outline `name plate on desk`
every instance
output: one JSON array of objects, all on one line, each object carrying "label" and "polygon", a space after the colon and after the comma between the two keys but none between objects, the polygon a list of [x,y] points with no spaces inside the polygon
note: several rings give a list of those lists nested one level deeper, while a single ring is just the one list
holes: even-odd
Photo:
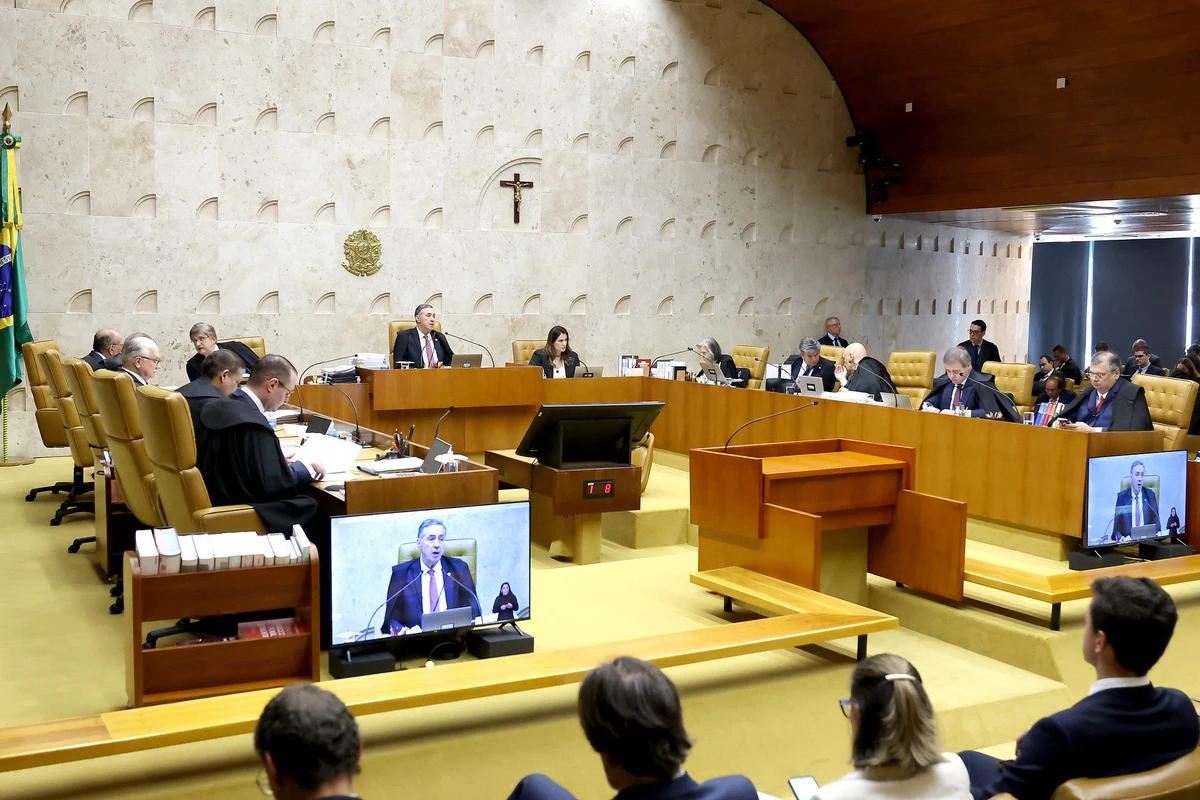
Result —
[{"label": "name plate on desk", "polygon": [[615,481],[610,479],[603,480],[585,480],[582,485],[583,495],[583,499],[596,499],[614,496],[616,487]]}]

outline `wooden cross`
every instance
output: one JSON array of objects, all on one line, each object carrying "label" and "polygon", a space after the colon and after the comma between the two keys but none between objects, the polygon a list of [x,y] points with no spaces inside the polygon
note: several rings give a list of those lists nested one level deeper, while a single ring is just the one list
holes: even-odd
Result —
[{"label": "wooden cross", "polygon": [[533,182],[527,181],[521,181],[520,174],[515,172],[511,181],[503,180],[499,184],[505,188],[512,188],[514,192],[513,201],[514,224],[519,224],[520,220],[520,208],[522,200],[522,188],[531,188],[534,186]]}]

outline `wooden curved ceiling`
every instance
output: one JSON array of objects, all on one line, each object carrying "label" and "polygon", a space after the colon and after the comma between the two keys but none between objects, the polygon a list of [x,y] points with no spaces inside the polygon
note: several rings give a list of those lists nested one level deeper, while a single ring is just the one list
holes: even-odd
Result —
[{"label": "wooden curved ceiling", "polygon": [[[853,0],[765,0],[766,4],[791,21],[826,61],[844,96],[857,128],[879,130],[881,155],[904,165],[904,184],[889,188],[889,203],[873,206],[872,211],[894,213],[1200,194],[1200,0]],[[1058,77],[1068,78],[1066,89],[1055,88]]]}]

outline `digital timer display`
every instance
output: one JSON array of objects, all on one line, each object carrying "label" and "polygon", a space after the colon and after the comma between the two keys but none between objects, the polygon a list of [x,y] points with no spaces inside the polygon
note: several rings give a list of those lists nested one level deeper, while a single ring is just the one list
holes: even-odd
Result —
[{"label": "digital timer display", "polygon": [[588,480],[583,482],[583,498],[588,499],[610,497],[614,496],[615,488],[615,482],[612,480]]}]

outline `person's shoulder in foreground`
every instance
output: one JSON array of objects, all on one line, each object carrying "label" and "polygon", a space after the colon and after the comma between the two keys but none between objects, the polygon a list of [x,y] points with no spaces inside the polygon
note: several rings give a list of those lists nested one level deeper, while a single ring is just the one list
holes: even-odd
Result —
[{"label": "person's shoulder in foreground", "polygon": [[873,779],[860,770],[855,770],[821,789],[813,800],[864,800],[868,798],[894,800],[962,800],[970,796],[970,779],[961,758],[956,753],[942,753],[944,760],[931,766],[911,777],[890,781]]}]

